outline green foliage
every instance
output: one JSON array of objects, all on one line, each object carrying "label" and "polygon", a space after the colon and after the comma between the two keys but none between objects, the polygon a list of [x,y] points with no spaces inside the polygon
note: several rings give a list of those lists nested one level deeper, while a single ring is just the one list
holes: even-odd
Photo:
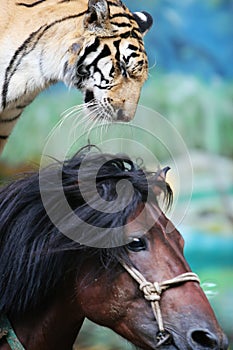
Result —
[{"label": "green foliage", "polygon": [[157,77],[156,80],[149,80],[144,92],[143,104],[149,106],[156,110],[169,119],[179,132],[189,148],[197,148],[232,157],[233,155],[233,145],[232,141],[233,129],[233,84],[228,83],[218,80],[208,84],[199,80],[192,76],[171,74],[164,77]]},{"label": "green foliage", "polygon": [[[154,80],[151,77],[144,88],[140,104],[151,108],[159,112],[172,123],[181,135],[189,148],[197,148],[213,152],[222,155],[233,157],[233,145],[232,141],[233,129],[233,106],[232,102],[233,92],[233,84],[227,83],[219,80],[213,81],[210,85],[191,76],[177,75],[172,75],[156,76]],[[75,90],[68,92],[61,89],[53,93],[43,93],[26,109],[21,119],[16,126],[4,152],[3,158],[14,163],[31,159],[37,159],[41,153],[47,136],[52,129],[60,119],[60,115],[68,108],[81,103],[81,95]],[[56,146],[62,148],[62,142]],[[159,153],[163,150],[155,150]]]},{"label": "green foliage", "polygon": [[[40,156],[47,138],[52,129],[58,122],[61,118],[62,112],[71,107],[81,103],[81,94],[75,90],[73,91],[69,91],[62,89],[53,91],[53,87],[49,92],[47,91],[38,96],[31,105],[27,107],[22,116],[16,125],[6,146],[3,153],[2,159],[4,159],[8,162],[15,163],[23,162],[27,160],[37,160]],[[62,145],[58,146],[62,148]]]}]

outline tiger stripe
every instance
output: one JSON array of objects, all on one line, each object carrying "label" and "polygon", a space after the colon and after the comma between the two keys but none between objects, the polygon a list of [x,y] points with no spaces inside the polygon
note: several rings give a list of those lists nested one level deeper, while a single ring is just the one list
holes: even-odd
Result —
[{"label": "tiger stripe", "polygon": [[20,3],[16,3],[16,5],[20,6],[24,6],[29,8],[32,7],[36,6],[46,1],[47,0],[39,0],[35,2],[30,4],[25,3],[21,2]]},{"label": "tiger stripe", "polygon": [[20,117],[21,113],[15,116],[15,117],[4,119],[0,119],[0,123],[11,123],[15,121]]}]

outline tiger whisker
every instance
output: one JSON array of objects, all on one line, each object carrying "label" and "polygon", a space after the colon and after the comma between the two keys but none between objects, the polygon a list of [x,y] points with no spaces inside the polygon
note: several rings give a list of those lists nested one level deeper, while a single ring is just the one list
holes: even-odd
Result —
[{"label": "tiger whisker", "polygon": [[84,107],[88,104],[84,103],[82,104],[73,106],[67,109],[61,113],[61,117],[62,119],[71,113],[71,112],[76,111],[80,109],[84,109],[82,108]]},{"label": "tiger whisker", "polygon": [[77,113],[82,111],[83,107],[83,105],[79,106],[74,106],[65,111],[61,114],[62,117],[60,121],[59,122],[59,127],[63,127],[62,126],[67,119],[72,117],[73,114]]},{"label": "tiger whisker", "polygon": [[100,141],[103,142],[103,128],[105,121],[105,114],[104,117],[101,121],[100,128]]},{"label": "tiger whisker", "polygon": [[[65,116],[65,120],[70,119],[68,120],[72,123],[69,126],[69,132],[68,137],[69,143],[71,146],[76,143],[79,138],[86,133],[88,127],[91,125],[91,127],[88,131],[88,136],[93,128],[94,128],[99,119],[98,116],[100,108],[100,106],[99,106],[92,101],[91,103],[86,103],[81,106],[85,106],[85,107],[90,106],[93,108],[87,112],[89,113],[84,113],[83,108],[75,108],[69,109],[69,113]],[[61,127],[62,123],[60,123],[59,127]],[[80,131],[80,127],[82,127],[82,131]],[[64,124],[64,119],[63,122]]]},{"label": "tiger whisker", "polygon": [[94,103],[91,101],[87,103],[83,103],[78,105],[72,106],[74,107],[69,108],[63,112],[62,111],[61,117],[63,118],[70,114],[71,112],[81,110],[92,105]]},{"label": "tiger whisker", "polygon": [[[97,113],[94,118],[95,119],[91,118],[90,120],[91,124],[90,130],[89,128],[87,136],[89,139],[90,135],[90,134],[95,127],[96,125],[99,120],[99,113]],[[98,108],[96,111],[98,112]]]},{"label": "tiger whisker", "polygon": [[156,57],[154,60],[154,64],[153,65],[148,67],[149,72],[150,70],[155,68],[157,64]]},{"label": "tiger whisker", "polygon": [[85,122],[85,118],[83,118],[80,120],[80,115],[81,117],[84,110],[84,108],[88,108],[94,104],[90,102],[88,103],[84,103],[80,105],[74,106],[63,112],[62,115],[63,116],[61,120],[60,121],[59,127],[61,127],[63,124],[68,118],[77,117],[80,121],[80,125],[81,124]]},{"label": "tiger whisker", "polygon": [[104,100],[100,102],[96,100],[91,100],[90,102],[71,107],[62,113],[62,118],[59,123],[59,129],[63,126],[66,121],[70,122],[71,126],[69,126],[70,130],[69,138],[73,139],[73,138],[77,139],[76,134],[78,128],[80,136],[80,126],[85,134],[86,133],[89,138],[91,133],[96,126],[98,121],[100,121],[100,137],[103,141],[103,134],[107,132],[108,127],[112,120],[112,115],[113,111],[109,107],[106,101]]},{"label": "tiger whisker", "polygon": [[[90,110],[88,114],[83,115],[81,120],[78,121],[78,123],[72,125],[72,129],[73,127],[76,131],[80,125],[84,123],[84,133],[87,132],[87,130],[91,124],[91,128],[88,130],[88,136],[95,125],[98,120],[98,119],[96,116],[96,112],[98,112],[100,107],[96,105],[92,110]],[[92,105],[93,106],[94,106],[93,102]],[[77,120],[73,121],[76,122],[76,121]],[[92,122],[95,121],[94,123]],[[80,133],[80,130],[79,131]]]}]

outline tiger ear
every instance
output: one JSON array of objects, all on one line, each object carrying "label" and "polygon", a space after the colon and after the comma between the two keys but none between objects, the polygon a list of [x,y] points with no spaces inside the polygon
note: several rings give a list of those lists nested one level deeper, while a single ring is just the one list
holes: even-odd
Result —
[{"label": "tiger ear", "polygon": [[152,16],[148,13],[144,11],[142,12],[134,12],[133,14],[136,21],[143,36],[148,32],[153,24],[153,20]]},{"label": "tiger ear", "polygon": [[108,4],[106,0],[89,0],[88,3],[88,9],[85,15],[84,20],[84,28],[88,29],[91,31],[101,31],[107,28],[107,24],[109,21],[109,17],[110,17]]}]

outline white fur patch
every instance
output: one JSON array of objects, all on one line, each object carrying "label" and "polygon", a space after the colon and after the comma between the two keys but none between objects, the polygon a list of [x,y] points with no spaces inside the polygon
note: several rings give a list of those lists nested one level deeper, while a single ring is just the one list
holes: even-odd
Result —
[{"label": "white fur patch", "polygon": [[144,13],[140,12],[134,12],[134,14],[136,14],[142,21],[147,22],[147,17]]}]

